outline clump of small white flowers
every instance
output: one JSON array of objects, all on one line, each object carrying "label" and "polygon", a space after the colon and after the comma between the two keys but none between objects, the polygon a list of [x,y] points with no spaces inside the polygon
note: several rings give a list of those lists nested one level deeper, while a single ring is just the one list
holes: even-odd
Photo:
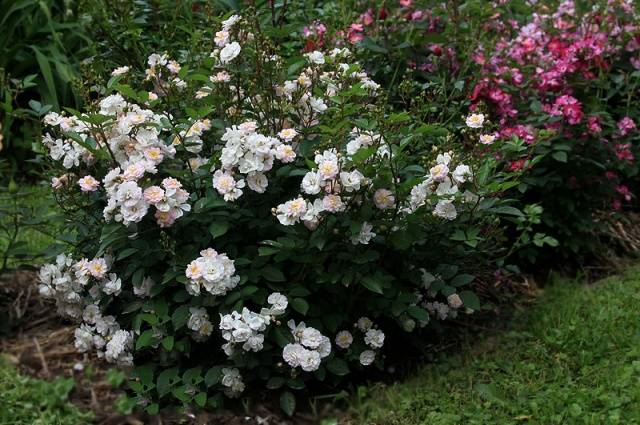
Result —
[{"label": "clump of small white flowers", "polygon": [[433,215],[442,218],[449,220],[454,220],[458,214],[454,201],[460,194],[460,186],[471,179],[473,175],[471,168],[467,165],[463,164],[459,164],[452,170],[453,155],[450,151],[443,154],[438,154],[435,165],[431,168],[428,176],[423,181],[412,188],[409,198],[403,207],[402,212],[408,214],[413,213],[423,206],[429,204],[435,203],[432,211]]},{"label": "clump of small white flowers", "polygon": [[377,235],[373,231],[373,226],[369,223],[363,222],[359,232],[351,237],[351,241],[353,245],[363,244],[367,244]]},{"label": "clump of small white flowers", "polygon": [[373,326],[373,322],[367,317],[360,317],[356,323],[356,327],[363,332],[369,330]]},{"label": "clump of small white flowers", "polygon": [[227,387],[226,394],[231,397],[236,397],[244,391],[245,387],[239,369],[235,368],[222,368],[222,377],[221,382],[223,386]]},{"label": "clump of small white flowers", "polygon": [[[384,332],[376,328],[374,323],[367,317],[360,317],[355,325],[355,328],[364,334],[363,337],[364,342],[369,348],[362,351],[359,357],[360,363],[364,366],[369,366],[375,361],[376,355],[376,350],[380,350],[384,346],[385,336]],[[343,338],[347,338],[345,342],[349,342],[342,348],[346,348],[351,345],[353,338],[350,333],[347,337],[344,330],[337,335],[336,340],[337,341],[339,335]]]},{"label": "clump of small white flowers", "polygon": [[285,202],[277,207],[275,212],[278,219],[281,224],[286,225],[291,225],[296,223],[300,221],[306,215],[308,208],[309,203],[302,198],[298,198],[293,200]]},{"label": "clump of small white flowers", "polygon": [[460,297],[457,293],[453,293],[455,294],[452,294],[447,297],[447,301],[450,307],[454,309],[458,309],[458,308],[462,307],[463,303],[462,299]]},{"label": "clump of small white flowers", "polygon": [[383,332],[379,330],[373,329],[369,329],[366,333],[364,339],[365,343],[371,347],[375,349],[381,348],[384,344],[385,336]]},{"label": "clump of small white flowers", "polygon": [[142,298],[148,297],[151,295],[151,291],[155,285],[155,281],[150,277],[145,277],[142,282],[139,286],[133,285],[133,289],[134,295],[138,296]]},{"label": "clump of small white flowers", "polygon": [[307,53],[306,52],[305,56],[310,63],[320,65],[324,64],[325,62],[324,54],[322,52],[318,51],[315,51]]},{"label": "clump of small white flowers", "polygon": [[453,318],[457,317],[457,313],[456,309],[451,308],[448,304],[437,301],[423,303],[424,306],[431,315],[436,316],[440,320],[445,320],[449,318]]},{"label": "clump of small white flowers", "polygon": [[227,342],[222,347],[224,351],[228,356],[232,356],[235,352],[236,345],[242,344],[243,351],[250,351],[257,352],[263,349],[264,337],[263,333],[270,322],[270,317],[265,315],[252,312],[245,307],[240,314],[235,311],[229,314],[221,316],[219,328],[222,332],[222,336]]},{"label": "clump of small white flowers", "polygon": [[40,284],[39,289],[41,295],[55,300],[59,314],[73,318],[79,318],[84,307],[84,294],[86,290],[94,300],[100,299],[103,294],[117,296],[121,290],[121,281],[115,273],[108,273],[112,259],[99,257],[89,261],[85,259],[74,261],[71,257],[61,254],[56,259],[56,263],[43,265],[40,270],[39,277]]},{"label": "clump of small white flowers", "polygon": [[278,292],[274,292],[267,297],[267,301],[271,306],[268,308],[263,308],[260,313],[261,315],[270,316],[278,316],[284,314],[286,309],[288,306],[288,300],[286,296]]},{"label": "clump of small white flowers", "polygon": [[75,345],[78,350],[85,353],[94,347],[99,358],[104,358],[109,362],[121,365],[131,365],[133,360],[131,352],[133,345],[134,337],[131,331],[122,330],[113,316],[102,316],[100,309],[96,304],[90,304],[85,307],[82,317],[84,322],[75,331]]},{"label": "clump of small white flowers", "polygon": [[213,330],[213,326],[210,320],[209,321],[209,316],[205,308],[200,308],[192,307],[188,310],[190,311],[190,316],[187,323],[187,327],[195,332],[194,339],[199,340],[203,340],[207,338],[211,334]]},{"label": "clump of small white flowers", "polygon": [[39,277],[40,284],[39,288],[40,294],[45,297],[55,299],[59,314],[69,317],[78,318],[82,312],[81,295],[85,282],[77,280],[75,272],[73,259],[62,254],[57,256],[55,264],[45,264],[40,268]]},{"label": "clump of small white flowers", "polygon": [[187,291],[192,295],[196,296],[200,295],[202,287],[210,294],[218,296],[226,294],[230,290],[236,287],[240,279],[235,273],[235,269],[234,262],[228,258],[226,254],[220,254],[212,248],[209,248],[200,252],[201,257],[194,260],[188,265],[185,274],[190,280],[186,287]]},{"label": "clump of small white flowers", "polygon": [[[317,167],[306,173],[301,182],[301,191],[308,195],[319,196],[312,201],[307,201],[301,197],[278,205],[274,212],[281,224],[286,225],[292,225],[301,221],[311,230],[315,229],[322,218],[323,214],[337,213],[345,211],[350,200],[361,188],[369,184],[369,180],[357,169],[348,170],[343,156],[334,149],[329,149],[315,155],[314,162]],[[368,235],[363,235],[363,241]]]},{"label": "clump of small white flowers", "polygon": [[470,114],[466,119],[466,123],[467,127],[472,128],[482,128],[483,124],[484,124],[485,116],[482,114]]},{"label": "clump of small white flowers", "polygon": [[329,338],[323,335],[316,329],[311,327],[307,327],[304,322],[300,322],[297,326],[293,320],[289,320],[288,325],[294,338],[294,343],[287,344],[283,350],[283,358],[288,365],[294,368],[300,367],[303,371],[308,372],[314,371],[318,369],[321,363],[322,358],[327,357],[331,352],[331,343]]},{"label": "clump of small white flowers", "polygon": [[291,146],[285,143],[289,138],[295,137],[295,129],[292,133],[284,130],[280,132],[285,142],[283,142],[276,138],[263,135],[257,132],[257,124],[253,121],[246,121],[239,125],[227,128],[221,139],[225,142],[220,158],[222,169],[215,171],[213,179],[213,187],[229,202],[234,201],[242,195],[245,184],[245,179],[236,179],[233,174],[237,173],[246,176],[246,183],[251,190],[262,194],[268,186],[268,180],[266,173],[272,169],[276,159],[284,163],[291,162],[296,156],[295,152]]},{"label": "clump of small white flowers", "polygon": [[131,365],[133,360],[130,351],[133,346],[133,333],[125,330],[118,330],[114,332],[106,346],[104,353],[105,359],[109,362],[124,365]]}]

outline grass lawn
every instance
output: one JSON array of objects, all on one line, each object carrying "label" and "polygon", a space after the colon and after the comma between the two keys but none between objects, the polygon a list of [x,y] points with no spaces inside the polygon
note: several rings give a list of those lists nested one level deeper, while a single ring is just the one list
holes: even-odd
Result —
[{"label": "grass lawn", "polygon": [[50,382],[23,376],[19,374],[13,366],[9,365],[0,358],[0,395],[1,399],[0,406],[0,424],[25,425],[76,425],[89,423],[93,415],[89,412],[83,412],[68,401],[68,396],[74,385],[74,380],[70,378],[59,378]]},{"label": "grass lawn", "polygon": [[426,366],[408,381],[385,388],[371,391],[371,396],[357,406],[353,423],[395,425],[427,424],[431,425],[470,424],[640,424],[640,267],[634,267],[622,276],[609,278],[587,287],[572,281],[559,281],[547,288],[537,305],[518,315],[508,331],[495,337],[476,335],[462,353],[438,364]]}]

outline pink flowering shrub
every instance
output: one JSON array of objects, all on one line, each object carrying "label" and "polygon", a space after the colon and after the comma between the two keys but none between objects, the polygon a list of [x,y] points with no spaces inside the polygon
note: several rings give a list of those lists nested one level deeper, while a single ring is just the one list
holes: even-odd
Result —
[{"label": "pink flowering shrub", "polygon": [[[638,185],[638,132],[636,124],[640,118],[634,107],[640,73],[639,11],[633,2],[626,0],[588,2],[471,1],[459,2],[399,1],[376,6],[371,2],[359,2],[360,8],[352,16],[353,25],[334,42],[351,44],[368,71],[388,90],[396,106],[414,111],[427,123],[446,123],[449,130],[456,131],[457,122],[446,118],[476,112],[490,116],[491,133],[478,142],[492,149],[469,145],[462,148],[500,159],[504,171],[523,174],[521,185],[509,195],[518,199],[520,208],[535,204],[542,207],[541,224],[560,241],[561,251],[572,257],[597,250],[598,239],[591,236],[603,228],[599,217],[638,205],[632,188]],[[533,261],[545,251],[533,249],[525,255]],[[618,189],[620,185],[630,188],[623,196]]]},{"label": "pink flowering shrub", "polygon": [[[526,246],[554,243],[533,228],[539,220],[540,209],[519,210],[504,193],[519,183],[520,171],[502,170],[499,155],[479,155],[494,150],[495,131],[483,114],[449,118],[457,123],[455,132],[435,124],[424,124],[410,112],[393,112],[385,102],[386,92],[361,68],[348,48],[313,50],[285,58],[253,18],[234,15],[217,24],[209,42],[183,62],[164,54],[150,54],[144,74],[124,65],[115,69],[108,83],[96,88],[102,95],[84,110],[46,114],[43,143],[51,166],[54,195],[67,221],[74,248],[41,269],[42,293],[56,300],[60,313],[77,321],[76,347],[114,363],[135,365],[130,386],[139,405],[154,413],[163,405],[190,404],[215,408],[234,398],[258,395],[267,389],[279,395],[287,412],[296,400],[291,391],[312,387],[336,388],[346,375],[382,370],[387,350],[435,322],[478,311],[488,304],[472,288],[503,264],[502,257]],[[505,247],[507,222],[518,239]]]},{"label": "pink flowering shrub", "polygon": [[479,108],[499,117],[498,141],[502,142],[515,139],[524,141],[527,148],[520,154],[527,172],[521,187],[525,200],[539,200],[544,209],[543,221],[566,247],[574,254],[589,247],[593,239],[590,235],[600,225],[593,215],[600,211],[616,211],[633,200],[632,193],[620,194],[619,187],[637,179],[637,165],[634,160],[638,147],[635,122],[639,118],[631,101],[637,88],[639,73],[635,66],[640,50],[638,42],[638,11],[631,2],[620,0],[599,2],[589,10],[579,10],[579,6],[570,0],[561,2],[555,10],[542,7],[523,22],[507,19],[508,10],[499,11],[486,25],[487,29],[496,31],[497,39],[492,45],[487,45],[472,58],[481,68],[481,77],[477,79],[470,97],[472,109]]}]

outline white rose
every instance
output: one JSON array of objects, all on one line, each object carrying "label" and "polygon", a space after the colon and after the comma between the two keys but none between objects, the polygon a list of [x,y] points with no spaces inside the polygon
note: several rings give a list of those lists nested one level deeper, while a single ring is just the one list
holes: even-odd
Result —
[{"label": "white rose", "polygon": [[376,356],[375,352],[371,350],[366,350],[361,353],[359,358],[360,362],[363,366],[367,366],[372,364],[375,360],[375,356]]},{"label": "white rose", "polygon": [[241,50],[240,44],[236,42],[232,42],[225,46],[220,52],[220,62],[223,64],[227,64],[238,56]]}]

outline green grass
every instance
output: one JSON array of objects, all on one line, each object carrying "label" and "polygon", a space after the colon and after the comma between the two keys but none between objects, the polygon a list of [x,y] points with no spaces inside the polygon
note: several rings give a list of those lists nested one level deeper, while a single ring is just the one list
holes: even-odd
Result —
[{"label": "green grass", "polygon": [[537,304],[515,318],[509,330],[495,337],[480,334],[461,354],[452,356],[446,361],[425,367],[409,380],[386,388],[371,391],[371,396],[357,406],[353,423],[395,425],[504,424],[640,424],[640,267],[634,267],[623,276],[610,278],[590,286],[584,286],[572,281],[562,281],[548,287]]},{"label": "green grass", "polygon": [[59,378],[51,382],[22,376],[13,366],[9,365],[0,358],[0,425],[76,425],[89,423],[93,417],[91,413],[82,411],[68,401],[68,396],[74,386],[74,380],[70,378]]}]

